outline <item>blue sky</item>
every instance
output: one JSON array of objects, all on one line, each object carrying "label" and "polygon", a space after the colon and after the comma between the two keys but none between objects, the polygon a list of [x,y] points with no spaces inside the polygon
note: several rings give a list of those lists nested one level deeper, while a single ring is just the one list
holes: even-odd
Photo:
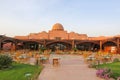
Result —
[{"label": "blue sky", "polygon": [[23,35],[27,35],[30,33],[37,33],[43,31],[48,31],[52,28],[53,24],[58,23],[60,23],[65,27],[63,28],[69,32],[73,31],[82,34],[88,34],[88,36],[112,36],[120,34],[120,0],[0,0],[0,34],[5,34],[8,36]]}]

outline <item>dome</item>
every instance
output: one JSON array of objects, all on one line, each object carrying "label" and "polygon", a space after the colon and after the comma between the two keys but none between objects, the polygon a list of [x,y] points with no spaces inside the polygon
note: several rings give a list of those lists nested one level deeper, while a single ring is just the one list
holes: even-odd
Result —
[{"label": "dome", "polygon": [[53,25],[52,30],[59,30],[64,31],[64,29],[62,25],[63,24],[57,23]]}]

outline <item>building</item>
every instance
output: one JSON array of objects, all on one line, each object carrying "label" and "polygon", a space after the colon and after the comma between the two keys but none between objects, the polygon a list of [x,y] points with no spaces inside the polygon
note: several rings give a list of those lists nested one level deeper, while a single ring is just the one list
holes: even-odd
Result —
[{"label": "building", "polygon": [[103,36],[97,37],[90,37],[86,35],[88,34],[81,34],[73,32],[68,32],[65,30],[64,29],[63,25],[59,23],[57,23],[53,25],[51,30],[47,31],[49,32],[44,31],[37,33],[30,33],[29,35],[23,36],[16,36],[13,38],[2,36],[0,38],[0,49],[3,49],[5,46],[5,44],[7,48],[9,48],[7,44],[9,43],[9,45],[11,44],[14,49],[23,49],[38,50],[38,49],[43,47],[49,49],[53,50],[53,51],[57,49],[64,50],[73,50],[71,49],[77,48],[79,50],[94,51],[103,50],[107,52],[115,52],[119,50],[120,52],[120,38],[119,34],[118,36],[107,37]]},{"label": "building", "polygon": [[76,40],[80,40],[87,39],[88,38],[87,34],[80,34],[73,32],[67,33],[69,32],[65,31],[63,25],[59,23],[55,23],[57,24],[54,24],[52,28],[48,33],[44,31],[43,31],[39,33],[31,33],[27,36],[15,36],[16,39],[24,39],[22,40],[27,39],[34,39],[43,40],[41,39],[53,40],[57,39],[62,40],[71,40],[75,39]]}]

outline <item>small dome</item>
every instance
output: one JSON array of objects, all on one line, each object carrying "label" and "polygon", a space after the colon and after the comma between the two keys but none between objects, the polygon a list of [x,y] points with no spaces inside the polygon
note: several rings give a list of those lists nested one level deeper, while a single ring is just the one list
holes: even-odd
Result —
[{"label": "small dome", "polygon": [[59,30],[64,31],[64,29],[62,25],[63,24],[57,23],[53,25],[52,30]]}]

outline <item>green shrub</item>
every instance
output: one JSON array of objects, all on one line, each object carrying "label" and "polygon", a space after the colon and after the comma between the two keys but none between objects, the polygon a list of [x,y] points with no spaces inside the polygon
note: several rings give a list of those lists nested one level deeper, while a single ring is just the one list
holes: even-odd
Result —
[{"label": "green shrub", "polygon": [[42,52],[43,52],[48,48],[45,47],[41,47],[40,50]]},{"label": "green shrub", "polygon": [[115,62],[119,62],[120,60],[117,58],[116,58],[112,61]]},{"label": "green shrub", "polygon": [[12,63],[12,58],[10,56],[6,55],[0,55],[0,69],[2,69],[10,67]]},{"label": "green shrub", "polygon": [[75,47],[72,49],[76,52],[78,49]]},{"label": "green shrub", "polygon": [[87,66],[90,68],[96,68],[97,67],[95,63],[91,63]]}]

